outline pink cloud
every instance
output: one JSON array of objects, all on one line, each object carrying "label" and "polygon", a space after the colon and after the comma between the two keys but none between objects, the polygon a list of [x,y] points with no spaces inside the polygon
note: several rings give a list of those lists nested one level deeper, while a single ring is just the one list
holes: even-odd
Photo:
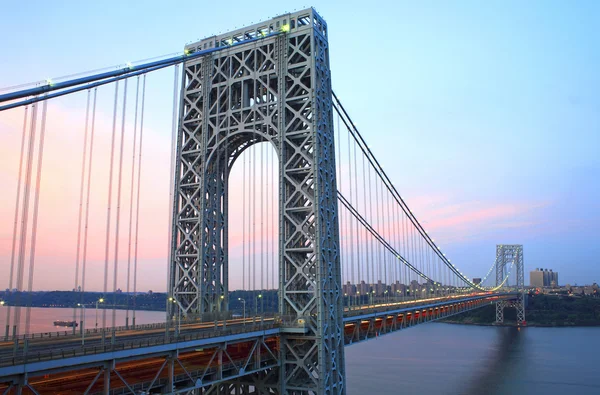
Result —
[{"label": "pink cloud", "polygon": [[[84,132],[85,109],[65,106],[63,102],[50,101],[48,107],[39,213],[35,284],[35,289],[72,289],[75,275],[75,263],[83,138]],[[139,263],[148,274],[157,272],[160,276],[148,276],[145,287],[156,288],[163,285],[166,266],[168,228],[169,151],[165,139],[166,133],[161,136],[147,124],[144,133],[144,148],[142,178],[142,196],[140,207]],[[87,280],[88,289],[100,289],[103,276],[107,194],[112,117],[103,112],[103,108],[99,106],[96,123],[88,240],[88,274],[92,273]],[[0,112],[0,184],[3,188],[0,197],[0,277],[8,284],[13,221],[23,114],[23,109]],[[130,185],[131,180],[133,116],[126,125],[127,135],[124,152],[119,243],[119,287],[126,288],[125,280],[128,240]],[[114,257],[115,218],[117,188],[117,163],[119,151],[115,150],[115,172],[113,178],[113,189],[109,276],[111,280]],[[38,125],[41,118],[40,110],[38,116]],[[30,225],[32,212],[30,208]]]}]

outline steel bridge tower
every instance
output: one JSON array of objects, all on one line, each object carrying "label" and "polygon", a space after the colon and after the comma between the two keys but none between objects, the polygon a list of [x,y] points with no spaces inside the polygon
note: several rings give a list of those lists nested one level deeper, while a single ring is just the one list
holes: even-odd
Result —
[{"label": "steel bridge tower", "polygon": [[191,53],[218,47],[222,49],[184,63],[177,146],[169,284],[171,318],[177,309],[185,316],[211,320],[226,317],[228,308],[228,206],[229,176],[232,165],[244,150],[257,143],[268,142],[274,147],[279,159],[279,313],[289,325],[280,342],[280,369],[260,377],[248,377],[247,382],[225,383],[215,390],[219,393],[345,394],[343,317],[332,101],[326,22],[311,8],[187,45],[185,51]]},{"label": "steel bridge tower", "polygon": [[525,324],[525,299],[524,272],[523,245],[497,245],[495,266],[496,268],[496,286],[501,286],[512,264],[516,273],[516,288],[518,292],[517,299],[509,301],[502,301],[496,302],[496,322],[500,323],[504,322],[504,307],[514,307],[517,312],[517,324],[521,325]]}]

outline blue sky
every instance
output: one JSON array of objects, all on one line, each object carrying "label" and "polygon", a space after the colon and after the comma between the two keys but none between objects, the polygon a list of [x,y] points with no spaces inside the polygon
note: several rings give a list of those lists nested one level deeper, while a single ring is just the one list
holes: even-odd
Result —
[{"label": "blue sky", "polygon": [[[329,2],[312,4],[328,23],[333,86],[404,198],[456,264],[471,276],[484,275],[494,258],[495,244],[514,243],[524,244],[526,272],[538,266],[560,271],[560,284],[600,282],[600,95],[600,36],[598,26],[600,3],[595,1],[488,1],[431,1]],[[0,86],[10,86],[180,51],[186,43],[310,5],[286,5],[276,1],[218,3],[109,0],[100,2],[50,1],[11,2],[3,5],[0,28]],[[170,93],[171,73],[156,81],[152,88]],[[167,121],[171,110],[157,107],[151,112],[166,114]],[[164,123],[164,138],[168,143],[169,123]]]}]

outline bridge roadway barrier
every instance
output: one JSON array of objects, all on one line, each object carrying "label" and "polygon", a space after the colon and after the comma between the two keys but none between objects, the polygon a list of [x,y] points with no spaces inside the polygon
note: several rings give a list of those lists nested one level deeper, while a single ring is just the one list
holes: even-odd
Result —
[{"label": "bridge roadway barrier", "polygon": [[[85,337],[91,336],[95,334],[100,334],[103,332],[120,332],[134,330],[166,329],[166,323],[162,322],[158,323],[143,324],[124,326],[112,327],[104,329],[100,328],[90,328],[83,331]],[[3,341],[14,341],[15,338],[19,340],[45,338],[68,337],[81,337],[82,331],[78,329],[74,331],[72,330],[53,331],[36,333],[25,334],[14,336],[2,336]]]},{"label": "bridge roadway barrier", "polygon": [[429,300],[423,300],[416,302],[385,303],[368,309],[347,311],[344,317],[344,335],[345,345],[367,340],[420,324],[445,318],[501,300],[513,299],[518,297],[518,293],[480,293],[480,294],[449,297],[430,298]]},{"label": "bridge roadway barrier", "polygon": [[270,329],[276,327],[273,318],[260,319],[249,318],[244,323],[243,320],[231,320],[223,326],[223,322],[199,322],[181,325],[179,329],[175,326],[169,328],[168,335],[164,324],[156,326],[147,325],[145,329],[131,329],[126,332],[116,333],[113,337],[111,332],[92,332],[91,337],[71,336],[56,338],[28,338],[18,341],[0,342],[0,367],[43,361],[105,353],[117,350],[134,349],[180,342],[189,340],[206,339],[231,334],[239,334],[259,330]]},{"label": "bridge roadway barrier", "polygon": [[[63,387],[54,388],[61,391],[64,386],[75,386],[79,389],[73,393],[88,393],[96,384],[102,386],[104,381],[110,382],[112,377],[111,393],[118,393],[117,388],[148,387],[153,388],[166,380],[174,385],[185,377],[184,387],[197,387],[271,368],[278,365],[278,337],[282,323],[277,324],[272,320],[255,320],[249,319],[230,322],[215,329],[212,323],[196,324],[196,328],[183,328],[179,334],[172,329],[167,337],[164,330],[150,336],[146,333],[131,335],[114,343],[106,342],[102,344],[102,338],[91,339],[92,345],[63,345],[45,350],[24,349],[16,356],[6,357],[6,345],[0,348],[3,353],[0,370],[0,394],[4,394],[14,383],[22,383],[27,376],[37,386],[36,393],[53,393],[52,384],[60,382]],[[176,359],[178,365],[165,370],[164,364],[170,359],[172,365]],[[88,384],[82,388],[82,377],[88,377]],[[100,370],[108,370],[109,377],[100,375]],[[150,377],[143,376],[144,369],[148,370]],[[136,382],[146,380],[145,384]],[[149,372],[153,369],[159,373]]]}]

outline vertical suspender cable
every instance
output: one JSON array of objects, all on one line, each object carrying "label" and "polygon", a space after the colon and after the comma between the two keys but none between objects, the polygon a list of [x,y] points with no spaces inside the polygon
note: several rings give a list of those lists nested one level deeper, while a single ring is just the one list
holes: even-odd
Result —
[{"label": "vertical suspender cable", "polygon": [[[177,149],[177,103],[178,93],[179,67],[177,63],[174,67],[173,100],[172,121],[172,131],[170,153],[170,173],[169,196],[169,203],[172,207],[176,207],[175,200],[180,198],[174,195],[175,175],[175,161],[178,160],[175,153]],[[169,231],[167,239],[168,241],[168,249],[167,253],[169,258],[168,264],[167,287],[167,295],[175,299],[169,299],[177,302],[177,308],[179,308],[179,302],[173,293],[174,291],[171,287],[173,272],[171,268],[175,258],[172,244],[173,242],[173,233],[174,209],[169,209],[169,223],[168,227]],[[166,313],[167,331],[168,325],[170,319],[169,315],[175,303],[167,303]],[[145,86],[145,78],[144,80],[144,88]]]},{"label": "vertical suspender cable", "polygon": [[[389,222],[389,216],[387,221],[385,221],[385,204],[384,200],[383,181],[379,184],[381,187],[381,234],[385,236],[385,224]],[[388,255],[385,250],[383,246],[381,246],[384,254],[383,259],[384,260],[380,262],[383,266],[383,280],[384,278],[383,284],[387,284],[388,280],[388,261],[389,263]],[[389,234],[386,238],[386,240],[389,240]]]},{"label": "vertical suspender cable", "polygon": [[[406,226],[405,219],[405,215],[403,211],[400,212],[401,217],[402,227],[401,231],[402,235],[401,236],[403,248],[402,250],[403,256],[408,259],[408,254],[407,256],[408,251]],[[408,272],[407,265],[403,263],[403,269],[404,281],[405,285],[409,286],[410,282],[408,276]],[[404,291],[403,296],[406,296],[406,292],[410,288],[406,288]]]},{"label": "vertical suspender cable", "polygon": [[[344,285],[348,275],[347,264],[347,260],[344,251],[343,244],[344,246],[342,233],[343,227],[343,222],[344,212],[338,212],[338,220],[340,243],[340,267],[342,276],[342,282]],[[337,143],[338,154],[336,163],[338,172],[337,183],[338,190],[342,190],[343,180],[342,181],[341,158],[341,142],[340,119],[339,114],[335,114],[337,115],[337,127],[338,145]],[[346,265],[346,269],[344,272],[344,262]]]},{"label": "vertical suspender cable", "polygon": [[[375,195],[376,214],[375,227],[381,235],[380,222],[380,213],[379,196],[378,177],[375,180]],[[382,251],[381,246],[382,245],[378,244],[378,259],[377,263],[378,269],[378,275],[377,284],[382,278]]]},{"label": "vertical suspender cable", "polygon": [[[278,218],[278,212],[275,208],[279,209],[279,205],[272,204],[271,223],[271,238],[272,242],[271,255],[271,262],[273,274],[272,277],[272,288],[277,290],[278,286],[278,279],[275,278],[275,273],[279,273],[279,263],[275,259],[275,250],[278,245],[276,236],[278,233],[278,227],[276,227],[276,222]],[[275,159],[279,158],[276,153],[274,149],[271,149],[271,161],[272,165],[271,169],[272,201],[274,204],[276,196],[278,198],[278,188],[275,188],[275,179],[274,175],[277,170],[278,172],[279,166],[273,166]],[[275,306],[277,306],[279,302],[275,301]],[[276,200],[279,202],[279,199]]]},{"label": "vertical suspender cable", "polygon": [[80,303],[83,303],[83,297],[85,289],[87,254],[88,227],[89,225],[89,210],[91,181],[93,157],[94,138],[95,126],[96,105],[97,101],[97,87],[94,90],[94,95],[92,115],[90,139],[90,150],[88,170],[86,192],[85,218],[83,242],[82,265],[82,290]]},{"label": "vertical suspender cable", "polygon": [[135,180],[136,145],[139,97],[139,92],[140,78],[138,75],[136,83],[135,113],[134,118],[134,126],[132,156],[132,166],[131,173],[130,194],[129,217],[128,245],[127,264],[126,296],[127,300],[125,324],[128,329],[129,325],[130,303],[130,285],[131,263],[132,235],[133,212],[133,208]]},{"label": "vertical suspender cable", "polygon": [[264,277],[264,235],[263,231],[264,211],[264,173],[265,169],[264,152],[264,148],[265,144],[261,143],[260,146],[260,203],[261,201],[260,210],[260,236],[261,240],[260,245],[260,249],[261,253],[260,258],[260,284],[261,292],[265,289],[263,281]]},{"label": "vertical suspender cable", "polygon": [[[253,146],[252,151],[252,175],[253,193],[251,197],[252,205],[252,235],[251,233],[252,241],[252,278],[253,290],[256,291],[256,254],[257,250],[256,235],[256,197],[257,193],[256,189],[257,185],[256,180],[256,146]],[[257,304],[256,295],[255,296],[254,303]],[[255,304],[255,312],[257,311],[257,307]],[[255,138],[256,143],[256,135]]]},{"label": "vertical suspender cable", "polygon": [[43,100],[42,115],[40,134],[40,140],[38,150],[35,192],[34,199],[32,225],[32,236],[30,248],[28,278],[28,284],[27,288],[28,292],[28,303],[26,313],[25,334],[30,334],[31,303],[35,264],[35,252],[37,236],[37,229],[39,206],[39,200],[42,169],[43,162],[44,142],[47,107],[48,100]]},{"label": "vertical suspender cable", "polygon": [[[365,156],[363,153],[362,158],[362,173],[363,205],[363,211],[366,216],[367,208],[367,194],[365,167]],[[367,284],[370,282],[369,265],[369,240],[368,242],[369,235],[366,229],[365,230],[365,276]]]},{"label": "vertical suspender cable", "polygon": [[246,269],[246,155],[247,150],[241,154],[242,156],[243,168],[242,185],[243,183],[242,203],[243,207],[242,208],[242,290],[245,289]]},{"label": "vertical suspender cable", "polygon": [[[350,257],[351,283],[356,284],[355,274],[355,270],[354,241],[354,219],[351,215],[348,221],[350,230],[349,235]],[[347,133],[348,139],[348,180],[350,200],[350,204],[354,204],[353,195],[352,180],[353,176],[352,167],[352,162],[350,133]]]},{"label": "vertical suspender cable", "polygon": [[[219,237],[225,237],[221,240],[221,244],[223,247],[223,263],[221,269],[223,274],[222,277],[223,279],[221,288],[219,292],[220,297],[219,302],[219,307],[221,311],[225,310],[225,304],[229,302],[229,269],[228,250],[229,246],[228,241],[228,235]],[[228,221],[229,209],[229,202],[228,198],[229,194],[229,177],[230,173],[229,150],[229,142],[225,140],[225,153],[223,162],[223,174],[222,179],[224,192],[222,193],[223,198],[222,205],[224,214],[223,218]],[[229,227],[228,222],[222,226],[229,232]]]},{"label": "vertical suspender cable", "polygon": [[[22,292],[25,254],[27,231],[28,214],[31,180],[31,175],[34,150],[36,128],[37,112],[37,107],[34,103],[32,107],[32,114],[29,139],[28,143],[27,160],[25,175],[26,176],[23,194],[23,203],[22,208],[19,249],[17,272],[17,282],[16,286],[17,290]],[[14,314],[13,331],[13,337],[18,334],[20,323],[20,292],[17,295],[17,302]]]},{"label": "vertical suspender cable", "polygon": [[[398,205],[394,204],[394,211],[395,233],[396,237],[395,238],[397,249],[397,251],[401,251],[400,246],[401,245],[400,240],[401,235],[400,226],[399,209]],[[398,267],[398,262],[394,265],[396,269],[396,280],[398,283],[402,283],[402,267]],[[398,298],[400,289],[397,286],[396,291],[396,296]]]},{"label": "vertical suspender cable", "polygon": [[[272,187],[270,183],[271,166],[272,166],[271,156],[272,150],[270,145],[267,141],[266,146],[266,165],[265,169],[266,179],[266,208],[265,212],[266,220],[265,239],[266,247],[266,278],[265,283],[267,289],[271,289],[269,281],[269,272],[272,268],[270,260],[270,252],[272,248],[271,242],[270,223],[270,216],[272,201]],[[275,274],[271,272],[272,275]]]},{"label": "vertical suspender cable", "polygon": [[[9,280],[8,289],[11,293],[13,288],[14,266],[15,262],[16,237],[17,233],[20,196],[21,188],[22,170],[24,149],[27,132],[27,124],[28,110],[29,106],[25,106],[24,117],[22,132],[19,165],[17,187],[16,199],[14,215],[13,232],[11,252],[11,258]],[[11,307],[9,303],[6,308],[6,323],[5,340],[8,340],[10,324],[10,319]]]},{"label": "vertical suspender cable", "polygon": [[117,197],[116,215],[115,234],[114,267],[113,268],[113,298],[112,321],[112,326],[114,329],[116,322],[117,291],[118,265],[119,241],[120,219],[120,209],[122,185],[122,171],[124,148],[125,125],[127,109],[126,110],[127,100],[127,91],[128,79],[125,79],[124,87],[122,117],[121,134],[119,159],[118,174]]},{"label": "vertical suspender cable", "polygon": [[[118,88],[119,80],[115,84],[115,93],[113,111],[113,119],[111,143],[110,163],[109,170],[109,180],[107,208],[107,222],[106,231],[105,254],[104,280],[103,287],[103,295],[106,297],[108,282],[109,245],[110,243],[110,229],[112,194],[113,168],[114,156],[114,149],[116,130],[117,113],[118,93]],[[106,309],[102,309],[102,327],[104,331],[106,327]]]},{"label": "vertical suspender cable", "polygon": [[135,329],[136,323],[136,311],[137,289],[137,278],[138,256],[138,247],[139,225],[140,190],[141,190],[142,152],[143,134],[144,119],[145,99],[146,74],[143,75],[143,82],[140,121],[140,136],[139,141],[138,164],[137,190],[136,203],[136,212],[135,235],[134,261],[133,298],[133,309],[132,324]]},{"label": "vertical suspender cable", "polygon": [[[368,166],[369,171],[368,180],[369,200],[370,222],[371,224],[375,225],[374,220],[373,213],[372,194],[371,171],[371,166]],[[371,274],[372,284],[376,283],[375,282],[375,262],[374,258],[375,254],[374,238],[372,235],[370,238],[371,242],[370,243],[370,250],[371,254],[370,258],[371,270]]]},{"label": "vertical suspender cable", "polygon": [[[357,227],[356,235],[357,257],[357,286],[360,287],[360,281],[362,280],[361,273],[361,258],[360,260],[361,252],[361,245],[360,241],[361,227],[358,222],[358,219],[356,219]],[[356,143],[354,143],[354,187],[356,195],[356,201],[354,204],[358,211],[359,206],[358,201],[359,201],[358,178],[357,164],[356,153],[356,149],[357,151]]]},{"label": "vertical suspender cable", "polygon": [[[82,297],[83,299],[82,289],[78,289],[79,282],[80,256],[81,235],[82,225],[82,214],[83,206],[85,173],[87,154],[87,142],[88,136],[89,116],[90,104],[91,90],[88,90],[87,95],[87,100],[85,120],[82,162],[81,168],[80,187],[77,236],[76,253],[74,288],[75,291],[80,293],[80,304],[83,304]],[[83,324],[83,307],[80,311],[80,329]],[[76,310],[74,306],[73,311],[73,322],[76,318]],[[74,324],[73,329],[74,334],[76,328]]]},{"label": "vertical suspender cable", "polygon": [[251,290],[252,266],[252,253],[253,253],[251,224],[252,220],[252,193],[254,180],[250,178],[252,173],[253,160],[252,159],[252,152],[247,150],[248,154],[248,173],[247,177],[248,181],[248,214],[247,212],[248,219],[247,223],[248,223],[248,257],[247,284],[247,290]]}]

